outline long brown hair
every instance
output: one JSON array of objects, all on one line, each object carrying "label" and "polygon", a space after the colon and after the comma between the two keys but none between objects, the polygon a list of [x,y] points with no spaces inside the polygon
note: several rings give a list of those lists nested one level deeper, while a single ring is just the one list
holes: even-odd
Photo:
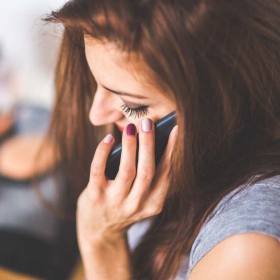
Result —
[{"label": "long brown hair", "polygon": [[114,125],[94,127],[90,124],[88,116],[90,108],[97,86],[86,61],[83,36],[85,34],[103,42],[112,42],[123,52],[136,55],[146,67],[145,71],[147,80],[176,103],[177,108],[178,138],[172,155],[170,179],[170,192],[166,199],[163,210],[156,218],[148,231],[143,237],[131,256],[134,274],[154,280],[165,280],[175,276],[184,257],[189,253],[194,240],[205,220],[221,199],[231,191],[242,185],[246,187],[255,182],[280,174],[280,84],[279,80],[280,66],[280,0],[237,0],[233,1],[217,0],[75,0],[67,2],[59,11],[53,11],[43,19],[47,22],[62,23],[63,33],[56,71],[56,100],[48,133],[48,137],[56,144],[60,164],[69,183],[70,198],[69,203],[73,217],[77,198],[88,182],[90,166],[96,147],[106,132],[113,133],[118,140],[121,134]]}]

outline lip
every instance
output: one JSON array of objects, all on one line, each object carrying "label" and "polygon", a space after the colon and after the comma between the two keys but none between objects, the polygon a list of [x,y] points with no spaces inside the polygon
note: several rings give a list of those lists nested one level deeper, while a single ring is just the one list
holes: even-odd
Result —
[{"label": "lip", "polygon": [[121,132],[123,132],[124,128],[125,127],[122,127],[117,124],[116,125]]}]

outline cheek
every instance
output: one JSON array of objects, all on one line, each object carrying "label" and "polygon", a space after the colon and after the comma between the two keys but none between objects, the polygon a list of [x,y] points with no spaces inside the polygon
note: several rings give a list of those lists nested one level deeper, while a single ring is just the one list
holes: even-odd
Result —
[{"label": "cheek", "polygon": [[163,118],[169,114],[170,113],[174,111],[176,111],[176,106],[171,103],[171,102],[168,101],[166,102],[157,109],[156,111],[159,112],[161,112],[156,115],[156,120],[159,120]]}]

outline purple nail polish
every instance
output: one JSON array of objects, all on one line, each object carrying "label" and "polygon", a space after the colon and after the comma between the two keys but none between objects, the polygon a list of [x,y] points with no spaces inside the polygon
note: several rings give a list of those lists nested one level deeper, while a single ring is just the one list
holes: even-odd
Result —
[{"label": "purple nail polish", "polygon": [[127,135],[135,135],[136,130],[136,126],[132,123],[131,123],[127,126],[127,130],[126,128]]}]

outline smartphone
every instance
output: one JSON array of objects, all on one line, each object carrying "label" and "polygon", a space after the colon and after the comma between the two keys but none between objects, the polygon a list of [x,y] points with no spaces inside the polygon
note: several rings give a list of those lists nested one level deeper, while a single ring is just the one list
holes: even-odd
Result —
[{"label": "smartphone", "polygon": [[[159,163],[162,156],[167,145],[170,132],[176,124],[176,113],[177,112],[173,111],[158,121],[154,124],[155,128],[155,162],[156,168]],[[108,157],[106,164],[105,173],[106,179],[114,180],[118,172],[119,168],[122,148],[122,142],[114,148],[113,147]],[[139,133],[137,133],[137,141],[136,160],[135,164],[137,169],[138,160],[139,144]]]}]

